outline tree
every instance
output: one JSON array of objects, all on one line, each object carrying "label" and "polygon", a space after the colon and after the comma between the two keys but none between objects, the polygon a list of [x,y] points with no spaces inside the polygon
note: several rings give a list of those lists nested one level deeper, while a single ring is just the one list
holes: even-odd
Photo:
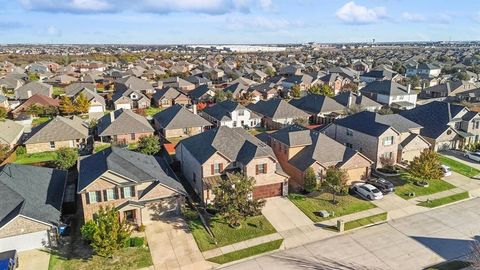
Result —
[{"label": "tree", "polygon": [[393,114],[393,111],[388,107],[383,107],[376,112],[382,115],[386,115]]},{"label": "tree", "polygon": [[271,77],[275,76],[276,72],[275,71],[272,67],[267,67],[265,71],[266,74],[270,77]]},{"label": "tree", "polygon": [[59,107],[62,114],[69,115],[75,112],[75,107],[72,102],[70,98],[66,96],[62,96],[60,101],[60,105]]},{"label": "tree", "polygon": [[32,72],[28,73],[29,82],[30,81],[38,81],[40,79],[38,74],[35,72]]},{"label": "tree", "polygon": [[293,119],[293,122],[294,124],[302,126],[307,127],[308,125],[309,124],[307,119],[305,118],[297,118]]},{"label": "tree", "polygon": [[125,247],[127,241],[130,237],[131,233],[131,227],[127,224],[125,220],[119,222],[119,216],[118,211],[114,208],[108,207],[104,208],[100,205],[100,209],[96,214],[94,219],[82,226],[81,231],[83,239],[89,242],[95,253],[98,255],[106,257],[113,257],[113,253],[118,250]]},{"label": "tree", "polygon": [[323,182],[325,186],[329,189],[333,196],[332,202],[335,204],[337,203],[336,199],[336,195],[341,192],[343,191],[346,186],[348,179],[348,175],[346,171],[338,168],[334,166],[330,166],[332,167],[327,168],[325,175],[324,182]]},{"label": "tree", "polygon": [[313,192],[317,187],[317,178],[314,171],[312,167],[308,167],[305,172],[304,179],[303,178],[304,182],[303,187],[306,192]]},{"label": "tree", "polygon": [[6,119],[7,117],[7,111],[4,107],[0,107],[0,121],[2,121]]},{"label": "tree", "polygon": [[215,98],[216,102],[221,102],[227,100],[227,96],[225,92],[221,90],[215,92]]},{"label": "tree", "polygon": [[309,90],[310,93],[315,94],[322,95],[330,97],[334,96],[334,90],[327,84],[323,84],[321,85],[316,85],[312,86]]},{"label": "tree", "polygon": [[61,148],[56,151],[57,155],[56,159],[54,161],[56,168],[64,170],[70,169],[72,167],[76,164],[78,157],[78,153],[77,149],[71,148],[67,148],[63,147],[65,148]]},{"label": "tree", "polygon": [[1,161],[8,157],[7,156],[10,150],[10,146],[6,144],[0,144],[0,161]]},{"label": "tree", "polygon": [[159,141],[156,136],[150,135],[148,136],[144,136],[140,137],[137,148],[137,151],[144,154],[151,155],[157,154],[160,150],[160,145]]},{"label": "tree", "polygon": [[457,78],[460,80],[466,81],[470,79],[467,73],[465,72],[461,72],[457,73]]},{"label": "tree", "polygon": [[299,85],[293,85],[291,88],[291,94],[293,98],[299,98],[301,94],[301,90]]},{"label": "tree", "polygon": [[438,157],[437,153],[430,149],[425,149],[420,155],[416,157],[410,162],[409,167],[409,172],[413,177],[421,179],[425,181],[429,181],[435,179],[440,179],[443,175],[441,168],[441,164]]},{"label": "tree", "polygon": [[29,115],[33,117],[35,117],[43,114],[44,112],[44,111],[43,107],[36,104],[31,104],[31,105],[27,107],[26,112]]},{"label": "tree", "polygon": [[365,109],[362,105],[358,104],[354,104],[346,108],[345,109],[345,113],[349,115],[351,115],[364,111]]},{"label": "tree", "polygon": [[83,114],[88,113],[90,107],[90,103],[85,93],[81,92],[76,98],[74,107],[76,112],[79,113]]},{"label": "tree", "polygon": [[240,226],[241,221],[245,220],[246,217],[258,215],[261,213],[261,208],[265,205],[265,200],[253,199],[253,189],[255,182],[255,178],[246,176],[243,174],[237,173],[235,174],[229,174],[225,180],[219,181],[219,184],[212,190],[215,196],[213,202],[214,207],[218,210],[219,214],[222,215],[230,226],[235,227]]}]

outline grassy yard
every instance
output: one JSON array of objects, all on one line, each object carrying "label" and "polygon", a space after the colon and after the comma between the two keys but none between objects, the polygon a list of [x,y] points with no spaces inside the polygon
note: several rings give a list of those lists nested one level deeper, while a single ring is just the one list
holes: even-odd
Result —
[{"label": "grassy yard", "polygon": [[282,245],[283,239],[273,241],[269,242],[248,248],[229,253],[216,257],[208,259],[209,261],[220,264],[224,264],[230,262],[238,260],[263,253],[271,251],[276,250]]},{"label": "grassy yard", "polygon": [[[429,181],[429,187],[422,187],[415,184],[415,179],[407,173],[403,173],[399,176],[391,177],[387,178],[395,185],[395,193],[404,199],[409,199],[420,196],[428,195],[447,190],[455,188],[455,186],[445,181],[439,179],[435,180]],[[409,196],[409,194],[414,194],[414,196]]]},{"label": "grassy yard", "polygon": [[152,116],[159,112],[163,110],[162,108],[153,107],[149,107],[145,109],[145,112],[146,116]]},{"label": "grassy yard", "polygon": [[386,213],[382,213],[363,218],[355,220],[350,221],[345,223],[345,227],[344,228],[345,230],[349,230],[364,226],[371,224],[377,223],[382,221],[386,221],[387,217],[387,213],[385,212]]},{"label": "grassy yard", "polygon": [[439,155],[439,158],[442,164],[449,166],[451,169],[453,171],[468,177],[473,177],[479,174],[480,174],[480,170],[477,169],[469,166],[461,162],[452,159],[445,156]]},{"label": "grassy yard", "polygon": [[[312,196],[307,196],[296,194],[289,195],[289,199],[314,222],[318,222],[333,218],[350,214],[377,207],[369,201],[366,201],[350,195],[337,196],[337,204],[332,204],[332,195],[329,193],[322,193]],[[327,218],[322,218],[314,213],[322,210],[327,210],[331,215],[333,211],[334,215]]]},{"label": "grassy yard", "polygon": [[97,144],[94,148],[93,153],[96,153],[108,148],[112,146],[111,145],[107,143],[103,144]]},{"label": "grassy yard", "polygon": [[53,96],[60,96],[66,93],[65,92],[65,91],[63,87],[54,86],[53,89]]},{"label": "grassy yard", "polygon": [[39,152],[41,153],[25,154],[17,157],[14,163],[21,164],[30,164],[44,162],[55,160],[57,156],[56,152]]},{"label": "grassy yard", "polygon": [[113,259],[111,259],[99,256],[94,256],[88,260],[78,259],[67,259],[55,254],[50,255],[49,270],[113,270],[122,269],[126,270],[144,268],[152,265],[153,263],[149,249],[144,247],[139,247],[137,248],[126,248],[119,251],[115,254]]},{"label": "grassy yard", "polygon": [[469,193],[467,192],[464,192],[460,193],[445,197],[428,201],[424,201],[416,205],[432,208],[451,203],[469,198]]},{"label": "grassy yard", "polygon": [[32,126],[37,126],[46,122],[50,120],[52,118],[48,117],[37,117],[32,120]]},{"label": "grassy yard", "polygon": [[221,217],[213,217],[210,221],[211,229],[216,237],[216,245],[214,240],[207,232],[199,219],[188,221],[189,228],[190,228],[200,250],[204,251],[228,245],[261,236],[271,234],[276,232],[274,228],[264,216],[260,215],[261,216],[250,217],[241,223],[240,228],[231,228]]}]

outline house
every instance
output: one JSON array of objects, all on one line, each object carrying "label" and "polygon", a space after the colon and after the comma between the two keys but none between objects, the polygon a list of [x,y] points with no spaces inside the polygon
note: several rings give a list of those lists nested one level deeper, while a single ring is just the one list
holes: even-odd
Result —
[{"label": "house", "polygon": [[370,68],[368,64],[364,62],[360,61],[356,61],[358,62],[353,63],[353,70],[354,70],[362,74],[369,72]]},{"label": "house", "polygon": [[0,252],[14,249],[21,251],[44,248],[52,246],[56,246],[58,228],[62,211],[62,207],[67,177],[67,172],[59,170],[48,168],[15,164],[7,164],[0,168],[0,216]]},{"label": "house", "polygon": [[226,126],[222,126],[182,140],[176,145],[175,156],[181,165],[181,170],[186,179],[203,202],[208,204],[212,201],[214,196],[212,191],[215,186],[232,172],[238,172],[255,179],[255,186],[253,192],[253,198],[263,198],[277,196],[286,196],[288,192],[288,176],[283,173],[273,152],[269,146],[250,134],[242,128],[231,128]]},{"label": "house", "polygon": [[439,151],[449,149],[461,149],[470,144],[480,142],[480,115],[476,112],[470,111],[465,106],[451,104],[446,102],[434,101],[429,103],[419,106],[414,109],[400,112],[402,116],[412,121],[417,123],[423,127],[420,132],[423,137],[429,141],[435,151]]},{"label": "house", "polygon": [[46,83],[56,86],[61,86],[68,85],[78,80],[77,78],[64,74],[60,75],[57,75],[50,78],[44,81]]},{"label": "house", "polygon": [[[77,98],[80,94],[84,94],[89,102],[90,105],[88,113],[102,113],[106,111],[106,103],[105,98],[99,95],[96,91],[94,85],[87,83],[76,83],[69,86],[71,87],[66,87],[65,93],[67,97],[69,97],[73,99]],[[68,90],[67,92],[67,88],[69,88]]]},{"label": "house", "polygon": [[305,172],[310,166],[314,171],[319,181],[323,180],[326,171],[329,167],[334,166],[346,170],[349,178],[348,184],[354,183],[366,179],[370,176],[371,166],[373,162],[361,153],[349,148],[320,132],[308,129],[298,125],[293,125],[284,128],[271,134],[271,138],[270,144],[282,168],[290,177],[290,185],[299,188],[303,187]]},{"label": "house", "polygon": [[308,125],[308,119],[310,115],[302,110],[290,104],[282,99],[271,99],[266,101],[260,101],[256,103],[248,105],[248,108],[254,112],[262,117],[262,125],[268,129],[279,129],[292,124],[296,121],[302,122]]},{"label": "house", "polygon": [[19,142],[24,132],[25,127],[23,125],[16,122],[8,119],[5,119],[0,121],[0,145],[7,145],[12,149],[13,149],[15,145]]},{"label": "house", "polygon": [[126,76],[115,81],[114,86],[115,91],[124,92],[130,90],[144,94],[154,94],[155,91],[153,87],[150,83],[145,80],[138,78],[134,76]]},{"label": "house", "polygon": [[361,93],[378,102],[398,109],[410,109],[415,107],[417,99],[417,94],[411,91],[411,86],[404,86],[398,83],[391,80],[384,80],[382,81],[375,81],[366,85],[364,88],[360,89]]},{"label": "house", "polygon": [[338,120],[322,129],[323,133],[348,147],[360,152],[374,162],[377,168],[383,166],[382,159],[391,159],[394,163],[411,161],[414,157],[419,155],[423,150],[430,147],[428,141],[419,135],[422,126],[397,114],[387,115],[382,115],[372,112],[364,111]]},{"label": "house", "polygon": [[141,137],[153,135],[154,130],[146,118],[127,109],[119,109],[106,114],[98,120],[97,129],[97,133],[102,142],[110,142],[115,144],[124,145],[137,142]]},{"label": "house", "polygon": [[231,84],[223,89],[223,93],[224,92],[231,95],[234,99],[239,99],[243,97],[248,91],[249,86],[241,83],[233,83],[235,84]]},{"label": "house", "polygon": [[72,98],[78,95],[81,91],[85,89],[89,89],[95,92],[96,92],[96,87],[95,83],[87,82],[77,82],[69,85],[64,88],[65,94],[67,96]]},{"label": "house", "polygon": [[455,94],[454,101],[461,102],[468,102],[475,103],[480,102],[480,88],[476,88],[474,89],[465,91]]},{"label": "house", "polygon": [[52,97],[53,91],[53,86],[42,82],[37,81],[33,81],[23,85],[15,90],[15,97],[16,99],[25,100],[36,94],[40,94],[45,96]]},{"label": "house", "polygon": [[35,105],[41,107],[45,110],[52,108],[57,112],[60,105],[60,101],[58,99],[54,99],[50,97],[42,95],[43,94],[35,94],[29,98],[13,110],[11,112],[13,116],[14,120],[15,119],[29,118],[27,111],[30,106]]},{"label": "house", "polygon": [[115,208],[119,213],[120,219],[135,225],[143,225],[163,220],[167,217],[175,216],[180,213],[180,208],[185,199],[186,193],[184,188],[177,180],[172,170],[163,158],[143,154],[116,147],[111,147],[79,160],[78,167],[78,180],[77,193],[81,196],[82,210],[85,221],[91,220],[96,212],[102,207],[110,206]]},{"label": "house", "polygon": [[156,107],[163,108],[167,108],[172,106],[176,104],[182,105],[186,105],[190,104],[190,99],[188,96],[181,92],[171,87],[167,88],[164,88],[156,91],[152,98],[153,102],[153,103]]},{"label": "house", "polygon": [[196,86],[192,83],[188,81],[178,77],[171,77],[173,78],[168,78],[161,81],[164,88],[172,87],[185,93],[189,93],[188,92],[193,90]]},{"label": "house", "polygon": [[291,89],[294,85],[298,85],[299,86],[301,91],[305,91],[307,90],[319,81],[315,79],[311,76],[307,74],[303,74],[301,75],[293,75],[288,77],[284,80],[282,82],[282,86],[287,89]]},{"label": "house", "polygon": [[253,102],[257,102],[260,100],[268,100],[273,98],[278,97],[279,92],[279,88],[276,84],[268,82],[264,83],[250,86],[248,90],[251,93],[256,92],[254,93],[258,93],[257,97],[256,98],[254,94],[253,101]]},{"label": "house", "polygon": [[206,127],[213,125],[195,112],[192,112],[188,110],[183,106],[177,104],[160,112],[159,112],[153,116],[154,124],[155,128],[163,137],[167,138],[189,136],[195,135],[200,133],[204,131]]},{"label": "house", "polygon": [[477,89],[476,85],[472,83],[464,81],[451,81],[422,89],[418,96],[422,99],[430,99],[441,98],[452,97],[458,94],[460,94],[470,90]]},{"label": "house", "polygon": [[30,136],[25,142],[27,154],[48,151],[55,151],[62,147],[77,148],[83,148],[89,135],[88,128],[83,125],[83,120],[80,118],[75,116],[69,117],[58,116],[32,129]]},{"label": "house", "polygon": [[362,82],[369,83],[376,81],[390,80],[394,80],[394,82],[398,76],[399,78],[399,74],[389,69],[383,68],[379,68],[381,69],[375,69],[360,75],[360,79]]},{"label": "house", "polygon": [[201,115],[211,122],[217,126],[240,127],[244,127],[251,128],[260,126],[261,122],[261,117],[254,113],[250,110],[237,102],[227,100],[216,104],[214,106],[205,108],[202,112]]},{"label": "house", "polygon": [[122,109],[130,110],[131,109],[144,109],[150,106],[151,100],[145,95],[141,91],[128,88],[124,91],[115,91],[114,95],[112,96],[113,106],[115,110]]},{"label": "house", "polygon": [[15,76],[12,75],[8,75],[0,79],[0,90],[3,90],[5,93],[9,91],[13,91],[24,85],[24,81],[21,79]]},{"label": "house", "polygon": [[329,97],[321,95],[313,94],[309,94],[299,99],[292,99],[289,103],[294,106],[306,112],[310,115],[310,122],[313,124],[326,124],[331,122],[345,114],[345,107],[337,102],[333,99]]},{"label": "house", "polygon": [[331,98],[346,108],[353,109],[358,108],[362,110],[372,111],[377,111],[381,109],[383,105],[371,99],[364,95],[359,92],[355,93],[354,92],[346,91],[347,92],[342,92]]},{"label": "house", "polygon": [[341,91],[342,91],[344,86],[352,82],[350,79],[341,76],[340,74],[336,73],[330,73],[320,77],[319,79],[322,83],[330,86],[335,94],[337,94]]},{"label": "house", "polygon": [[188,94],[192,101],[199,102],[209,102],[213,101],[215,96],[215,92],[212,88],[205,84],[204,83],[188,93]]},{"label": "house", "polygon": [[406,66],[406,71],[405,75],[408,77],[412,77],[417,76],[423,78],[428,78],[437,77],[440,75],[441,71],[441,67],[435,64],[429,63],[420,63],[414,62],[412,63],[408,63]]},{"label": "house", "polygon": [[4,108],[7,112],[10,108],[9,103],[8,101],[8,98],[5,96],[1,94],[0,95],[0,108]]}]

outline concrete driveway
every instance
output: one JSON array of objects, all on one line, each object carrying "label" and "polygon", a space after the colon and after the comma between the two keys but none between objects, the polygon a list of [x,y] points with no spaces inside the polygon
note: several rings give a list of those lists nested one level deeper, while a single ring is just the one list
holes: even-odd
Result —
[{"label": "concrete driveway", "polygon": [[180,218],[170,218],[147,225],[145,230],[155,270],[166,269],[170,270],[175,269],[210,269],[213,264],[205,261],[204,258],[198,248],[197,245],[184,220]]},{"label": "concrete driveway", "polygon": [[227,267],[224,269],[274,269],[278,270],[289,269],[410,269],[421,269],[444,261],[463,257],[468,252],[473,239],[480,236],[480,214],[478,210],[480,203],[480,198],[466,201],[444,207],[402,218],[391,220],[387,223],[362,229],[295,248],[263,256]]},{"label": "concrete driveway", "polygon": [[46,251],[40,250],[32,250],[28,251],[18,252],[19,258],[19,266],[16,270],[32,270],[30,269],[47,270],[49,266],[49,264],[50,254]]}]

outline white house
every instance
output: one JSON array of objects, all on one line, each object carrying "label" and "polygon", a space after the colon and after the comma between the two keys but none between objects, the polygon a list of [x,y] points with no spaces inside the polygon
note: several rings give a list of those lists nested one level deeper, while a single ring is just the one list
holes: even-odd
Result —
[{"label": "white house", "polygon": [[204,117],[211,122],[216,124],[217,126],[240,127],[246,127],[251,128],[260,126],[261,122],[261,117],[242,105],[238,103],[231,101],[227,100],[216,104],[215,106],[210,107],[203,110],[202,115]]}]

